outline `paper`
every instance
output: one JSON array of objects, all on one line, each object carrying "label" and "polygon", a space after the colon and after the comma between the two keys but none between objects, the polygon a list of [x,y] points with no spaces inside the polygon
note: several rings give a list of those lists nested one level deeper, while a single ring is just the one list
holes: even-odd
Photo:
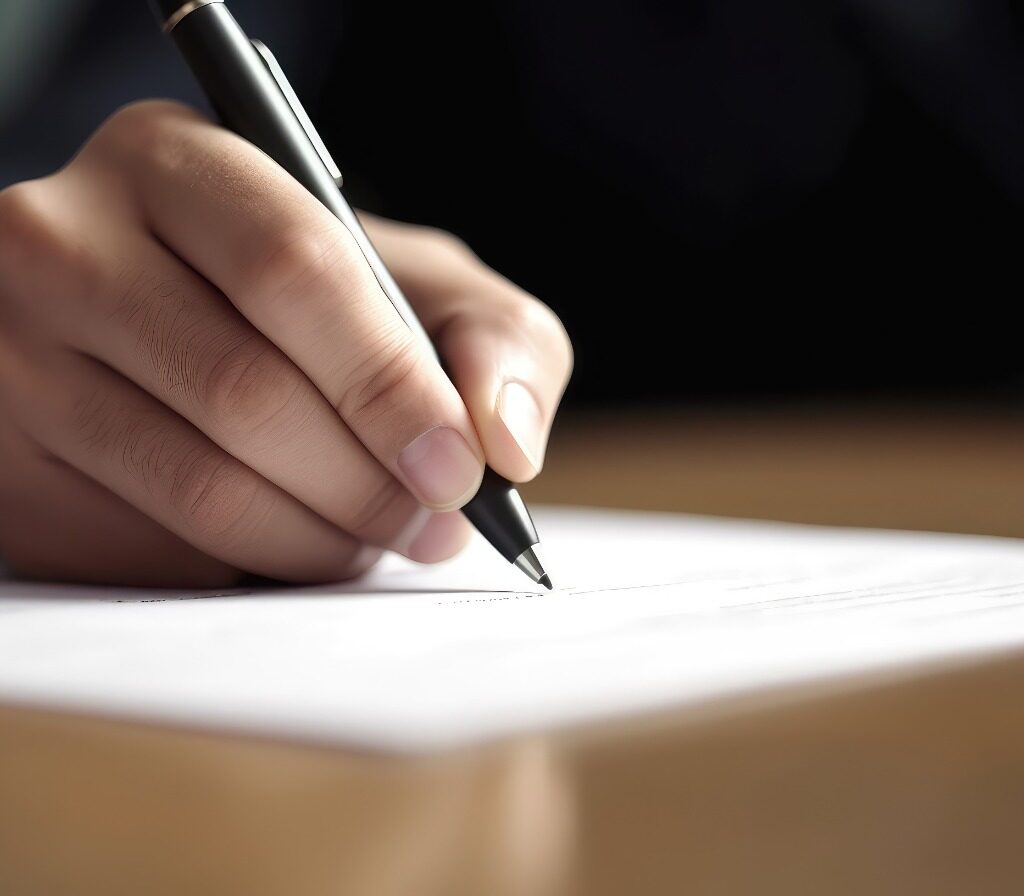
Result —
[{"label": "paper", "polygon": [[235,593],[120,590],[0,583],[0,700],[317,741],[405,750],[429,749],[533,729],[671,706],[682,711],[735,694],[769,694],[780,685],[855,677],[1017,647],[1024,649],[1024,543],[1011,540],[930,534],[857,531],[662,515],[544,509],[536,515],[556,592],[538,592],[482,542],[448,565],[426,569],[393,557],[364,580],[341,586]]}]

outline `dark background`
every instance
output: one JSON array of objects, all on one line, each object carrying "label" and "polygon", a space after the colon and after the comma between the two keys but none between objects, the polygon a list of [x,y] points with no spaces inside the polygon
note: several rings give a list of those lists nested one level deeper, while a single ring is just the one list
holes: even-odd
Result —
[{"label": "dark background", "polygon": [[424,6],[392,30],[386,5],[353,4],[330,104],[341,98],[351,115],[331,137],[356,189],[388,215],[443,224],[466,238],[491,264],[550,303],[561,314],[577,346],[577,374],[569,398],[592,401],[760,396],[833,392],[1014,391],[1021,357],[1005,326],[1020,294],[1020,201],[1024,187],[1024,100],[1020,22],[1005,4],[780,2],[526,2]]},{"label": "dark background", "polygon": [[[411,4],[294,0],[286,5],[237,0],[230,6],[244,26],[275,49],[345,173],[350,199],[386,215],[448,227],[469,242],[487,262],[555,307],[575,341],[578,368],[567,399],[571,406],[814,396],[949,396],[1016,401],[1022,367],[1017,329],[1024,192],[1024,27],[1020,5],[1003,0],[718,0],[619,0],[612,2],[520,0]],[[139,1],[96,2],[53,50],[57,64],[39,78],[22,111],[0,130],[0,152],[10,178],[52,171],[120,101],[153,94],[197,99],[183,68]]]}]

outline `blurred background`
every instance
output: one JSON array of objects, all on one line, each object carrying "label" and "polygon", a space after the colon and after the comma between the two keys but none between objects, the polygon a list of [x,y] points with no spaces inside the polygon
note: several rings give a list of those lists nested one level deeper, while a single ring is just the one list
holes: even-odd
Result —
[{"label": "blurred background", "polygon": [[[1024,203],[1024,7],[1009,0],[560,0],[455,0],[446,4],[233,0],[230,7],[249,32],[271,44],[343,170],[350,199],[368,210],[453,230],[497,269],[543,299],[561,315],[575,343],[577,366],[537,498],[886,525],[1024,532],[1008,493],[1024,443],[1018,417],[1024,379],[1013,319],[1020,283],[1021,210]],[[43,174],[60,165],[110,111],[133,98],[169,95],[202,105],[198,92],[141,0],[2,0],[0,71],[0,183]],[[953,499],[950,468],[967,454],[972,478]],[[577,465],[598,463],[588,480]],[[558,473],[571,464],[572,483]]]}]

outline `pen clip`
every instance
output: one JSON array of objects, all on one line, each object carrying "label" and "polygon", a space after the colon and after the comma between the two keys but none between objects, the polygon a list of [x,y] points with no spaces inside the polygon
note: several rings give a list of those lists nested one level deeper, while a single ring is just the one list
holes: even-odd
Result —
[{"label": "pen clip", "polygon": [[251,42],[271,76],[277,84],[293,113],[339,189],[343,182],[343,177],[287,79],[280,65],[267,46],[254,38]]}]

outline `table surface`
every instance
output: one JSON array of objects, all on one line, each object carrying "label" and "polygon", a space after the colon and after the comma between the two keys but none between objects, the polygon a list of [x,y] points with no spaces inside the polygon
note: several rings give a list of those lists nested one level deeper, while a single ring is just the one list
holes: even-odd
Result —
[{"label": "table surface", "polygon": [[[514,739],[483,749],[403,759],[0,706],[0,893],[16,896],[75,894],[464,894],[1006,893],[1017,892],[1024,867],[1019,834],[1024,827],[1024,657],[1010,655],[936,672],[818,692],[786,691],[769,703],[737,700],[685,716],[667,713],[572,731]],[[525,490],[529,501],[672,510],[824,523],[1024,535],[1024,416],[993,409],[789,406],[665,414],[654,411],[567,420],[557,429],[542,478]]]}]

